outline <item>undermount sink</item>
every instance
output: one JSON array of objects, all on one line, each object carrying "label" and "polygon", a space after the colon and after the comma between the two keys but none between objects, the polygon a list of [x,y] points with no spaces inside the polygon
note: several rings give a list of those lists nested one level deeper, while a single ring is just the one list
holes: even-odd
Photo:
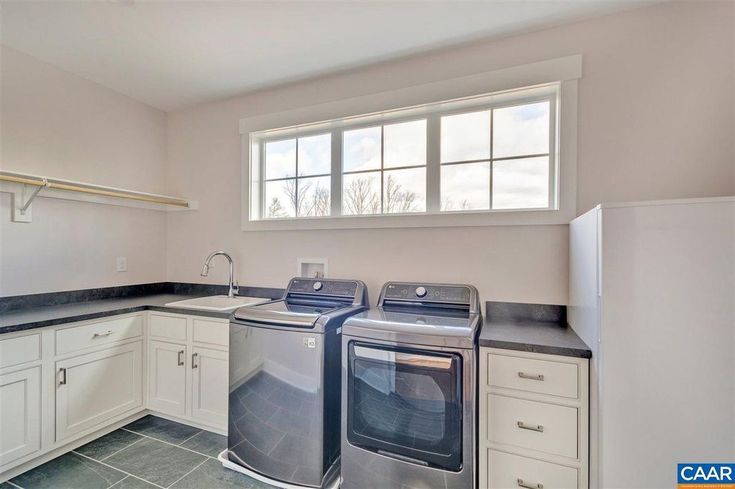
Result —
[{"label": "undermount sink", "polygon": [[255,305],[269,301],[270,299],[265,298],[241,296],[230,297],[226,295],[220,295],[218,296],[211,296],[189,299],[166,303],[165,306],[223,312],[228,312],[243,306]]}]

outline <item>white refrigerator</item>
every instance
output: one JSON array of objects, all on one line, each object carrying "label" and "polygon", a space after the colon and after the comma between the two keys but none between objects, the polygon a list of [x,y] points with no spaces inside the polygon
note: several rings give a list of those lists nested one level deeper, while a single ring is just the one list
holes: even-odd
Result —
[{"label": "white refrigerator", "polygon": [[570,223],[570,289],[569,324],[593,350],[590,375],[590,488],[675,488],[677,462],[735,462],[735,197],[713,198],[600,205]]}]

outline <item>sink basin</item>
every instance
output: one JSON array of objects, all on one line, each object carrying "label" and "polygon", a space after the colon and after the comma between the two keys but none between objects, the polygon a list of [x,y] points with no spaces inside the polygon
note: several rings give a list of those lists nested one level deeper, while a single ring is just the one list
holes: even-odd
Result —
[{"label": "sink basin", "polygon": [[165,306],[211,311],[224,312],[232,311],[240,307],[245,306],[263,303],[271,299],[264,298],[241,296],[229,297],[226,295],[220,295],[218,296],[212,296],[189,299],[166,303]]}]

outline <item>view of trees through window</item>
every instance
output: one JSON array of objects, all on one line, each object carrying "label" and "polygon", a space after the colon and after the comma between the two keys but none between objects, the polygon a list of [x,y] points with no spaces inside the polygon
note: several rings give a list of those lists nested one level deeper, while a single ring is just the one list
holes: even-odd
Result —
[{"label": "view of trees through window", "polygon": [[[421,118],[331,131],[320,134],[265,141],[263,148],[262,214],[264,218],[325,217],[335,214],[347,216],[424,213],[428,209],[427,199],[440,212],[472,211],[498,209],[544,209],[550,206],[551,173],[552,107],[550,98],[535,101],[461,112],[437,113]],[[427,185],[427,164],[437,165],[438,183]],[[435,141],[429,141],[429,122],[435,125]],[[332,156],[337,150],[341,161],[333,171]],[[332,196],[333,180],[339,192]],[[430,146],[434,149],[429,162]],[[333,209],[333,196],[337,201]]]}]

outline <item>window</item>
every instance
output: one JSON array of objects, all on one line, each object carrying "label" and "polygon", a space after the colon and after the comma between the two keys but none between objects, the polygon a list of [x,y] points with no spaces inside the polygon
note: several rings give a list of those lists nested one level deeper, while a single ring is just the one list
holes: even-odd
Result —
[{"label": "window", "polygon": [[263,209],[265,218],[271,219],[301,217],[321,217],[330,215],[331,149],[331,134],[321,134],[306,137],[269,141],[264,144],[264,160],[265,168]]},{"label": "window", "polygon": [[426,119],[344,131],[342,146],[342,215],[388,214],[424,212],[426,208]]},{"label": "window", "polygon": [[441,211],[447,211],[546,208],[550,208],[550,142],[552,134],[550,119],[551,100],[540,101],[473,112],[467,112],[441,116]]},{"label": "window", "polygon": [[345,218],[362,219],[379,216],[452,215],[534,210],[545,211],[558,209],[557,107],[561,88],[559,83],[534,87],[298,126],[250,133],[250,221]]}]

